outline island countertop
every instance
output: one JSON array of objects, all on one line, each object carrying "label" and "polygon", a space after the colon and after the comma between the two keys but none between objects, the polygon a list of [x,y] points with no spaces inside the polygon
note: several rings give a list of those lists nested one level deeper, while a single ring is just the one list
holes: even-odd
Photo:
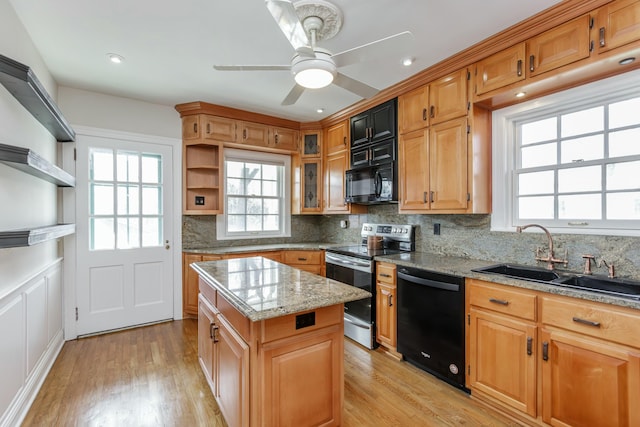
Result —
[{"label": "island countertop", "polygon": [[245,258],[198,262],[190,265],[202,279],[214,288],[231,304],[251,321],[258,321],[334,305],[369,297],[370,293],[359,288],[307,272],[261,257]]}]

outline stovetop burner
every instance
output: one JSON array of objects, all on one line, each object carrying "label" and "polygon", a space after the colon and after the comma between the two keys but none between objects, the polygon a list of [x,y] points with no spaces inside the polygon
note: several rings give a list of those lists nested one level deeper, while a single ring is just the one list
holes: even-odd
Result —
[{"label": "stovetop burner", "polygon": [[376,256],[380,256],[389,255],[400,253],[405,251],[398,249],[385,248],[375,249],[368,249],[366,245],[356,245],[340,247],[335,247],[327,248],[327,251],[344,255],[350,256],[354,256],[359,258],[368,259],[372,259]]},{"label": "stovetop burner", "polygon": [[[415,251],[415,226],[411,225],[385,224],[364,223],[362,227],[360,244],[351,245],[327,248],[327,251],[343,255],[356,257],[370,260],[377,256],[381,256],[407,252]],[[382,248],[376,249],[370,249],[367,245],[367,237],[374,236],[382,237]]]}]

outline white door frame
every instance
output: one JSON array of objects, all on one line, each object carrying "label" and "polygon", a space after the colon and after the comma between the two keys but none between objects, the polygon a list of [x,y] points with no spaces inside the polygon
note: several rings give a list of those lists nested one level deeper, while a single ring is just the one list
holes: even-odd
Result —
[{"label": "white door frame", "polygon": [[[173,263],[173,319],[182,319],[182,184],[182,141],[179,139],[111,130],[77,125],[71,125],[78,135],[127,140],[171,146],[172,150],[173,163],[172,168],[174,193],[172,235],[167,237],[171,243],[171,255]],[[76,301],[76,263],[77,255],[75,247],[76,243],[75,235],[64,237],[64,310],[64,337],[66,341],[78,338],[75,313]],[[76,223],[75,188],[63,188],[62,193],[62,207],[61,218],[64,223]],[[73,175],[76,176],[76,166],[74,158],[75,143],[59,144],[62,149],[62,168]]]}]

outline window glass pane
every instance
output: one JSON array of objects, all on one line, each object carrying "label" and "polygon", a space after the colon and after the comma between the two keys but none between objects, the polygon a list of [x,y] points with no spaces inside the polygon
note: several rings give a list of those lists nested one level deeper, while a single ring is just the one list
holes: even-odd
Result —
[{"label": "window glass pane", "polygon": [[262,195],[261,187],[262,181],[261,181],[257,179],[252,179],[248,181],[247,185],[246,194],[249,195],[258,195],[256,196]]},{"label": "window glass pane", "polygon": [[278,219],[278,215],[265,215],[264,218],[264,230],[273,231],[275,231],[279,229]]},{"label": "window glass pane", "polygon": [[635,128],[622,131],[612,132],[609,135],[609,158],[633,155],[640,155],[640,128]]},{"label": "window glass pane", "polygon": [[136,248],[140,246],[139,237],[139,218],[121,218],[123,217],[117,219],[117,249],[123,249]]},{"label": "window glass pane", "polygon": [[243,175],[244,169],[244,162],[228,161],[225,164],[225,169],[227,177],[241,178],[245,175]]},{"label": "window glass pane", "polygon": [[245,163],[245,178],[257,179],[257,180],[261,179],[261,164],[251,163]]},{"label": "window glass pane", "polygon": [[521,125],[521,144],[526,145],[537,142],[547,141],[557,139],[557,118],[555,117],[545,119]]},{"label": "window glass pane", "polygon": [[115,243],[114,222],[113,218],[90,218],[90,250],[109,250],[114,249]]},{"label": "window glass pane", "polygon": [[136,185],[118,185],[117,190],[118,195],[117,206],[117,211],[118,215],[137,215],[139,212],[139,187]]},{"label": "window glass pane", "polygon": [[144,186],[142,190],[142,215],[159,215],[162,211],[162,199],[161,195],[160,188],[153,186]]},{"label": "window glass pane", "polygon": [[227,194],[234,195],[243,195],[245,194],[244,189],[244,180],[240,179],[232,178],[227,178]]},{"label": "window glass pane", "polygon": [[139,178],[138,174],[139,164],[138,162],[139,158],[138,153],[134,153],[118,151],[117,158],[117,181],[124,182],[139,182]]},{"label": "window glass pane", "polygon": [[564,115],[561,116],[561,136],[565,137],[600,131],[604,129],[604,106],[599,106],[597,107],[588,109]]},{"label": "window glass pane", "polygon": [[162,223],[161,218],[157,217],[148,217],[142,219],[142,247],[154,247],[162,245]]},{"label": "window glass pane", "polygon": [[607,190],[612,190],[635,189],[640,188],[640,161],[633,162],[629,162],[609,164],[606,166],[607,178]]},{"label": "window glass pane", "polygon": [[160,155],[156,155],[144,154],[141,159],[142,165],[142,182],[147,183],[153,183],[157,184],[161,183],[161,173],[162,159]]},{"label": "window glass pane", "polygon": [[113,185],[107,184],[92,184],[90,186],[90,214],[95,215],[111,215],[114,213],[113,208],[113,191],[114,193]]},{"label": "window glass pane", "polygon": [[640,97],[631,99],[615,103],[609,105],[609,127],[610,129],[637,124],[640,124]]},{"label": "window glass pane", "polygon": [[275,199],[265,199],[264,202],[264,213],[267,214],[278,214],[279,212],[279,200]]},{"label": "window glass pane", "polygon": [[263,213],[262,209],[262,199],[256,198],[249,198],[251,199],[247,199],[247,213],[252,214],[261,214]]},{"label": "window glass pane", "polygon": [[262,166],[262,179],[267,180],[277,180],[278,178],[278,166],[274,165],[266,164]]},{"label": "window glass pane", "polygon": [[561,193],[591,191],[597,191],[601,189],[601,183],[602,179],[601,174],[601,166],[580,167],[558,170],[558,191]]},{"label": "window glass pane", "polygon": [[263,181],[263,186],[262,193],[264,196],[277,197],[278,195],[278,182],[276,181]]},{"label": "window glass pane", "polygon": [[518,184],[519,194],[523,195],[536,194],[553,193],[554,189],[554,171],[541,171],[543,172],[526,173],[520,174]]},{"label": "window glass pane", "polygon": [[229,232],[240,232],[245,231],[245,215],[227,215],[228,229]]},{"label": "window glass pane", "polygon": [[574,195],[558,196],[558,215],[559,219],[571,220],[572,219],[601,219],[601,194],[585,194],[583,195]]},{"label": "window glass pane", "polygon": [[229,197],[227,200],[227,205],[228,213],[233,214],[244,214],[246,206],[245,199],[237,197]]},{"label": "window glass pane", "polygon": [[113,154],[112,150],[94,149],[90,149],[90,179],[100,181],[113,181]]},{"label": "window glass pane", "polygon": [[262,215],[247,215],[246,219],[247,231],[258,231],[262,230]]},{"label": "window glass pane", "polygon": [[519,213],[519,218],[524,219],[554,219],[554,200],[553,196],[542,196],[540,197],[520,197],[518,201]]},{"label": "window glass pane", "polygon": [[611,193],[606,195],[607,207],[606,213],[607,219],[616,220],[640,220],[640,192],[625,192],[621,193]]},{"label": "window glass pane", "polygon": [[567,163],[598,159],[602,159],[604,156],[604,138],[602,134],[585,137],[561,141],[561,163]]},{"label": "window glass pane", "polygon": [[525,168],[549,165],[555,165],[557,162],[557,145],[554,141],[554,143],[531,146],[522,148],[521,153],[521,167]]}]

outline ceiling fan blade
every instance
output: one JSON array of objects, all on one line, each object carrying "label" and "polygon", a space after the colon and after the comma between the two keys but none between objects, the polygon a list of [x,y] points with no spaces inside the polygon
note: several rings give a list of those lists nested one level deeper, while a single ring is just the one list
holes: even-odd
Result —
[{"label": "ceiling fan blade", "polygon": [[337,67],[340,67],[362,62],[377,58],[407,54],[410,52],[414,40],[413,33],[406,31],[373,42],[332,55],[332,57]]},{"label": "ceiling fan blade", "polygon": [[236,65],[232,65],[228,66],[222,65],[213,65],[213,69],[220,71],[290,71],[291,67],[290,65]]},{"label": "ceiling fan blade", "polygon": [[280,28],[295,50],[301,55],[306,56],[315,57],[310,41],[301,23],[294,6],[291,0],[266,0],[266,4],[269,11]]},{"label": "ceiling fan blade", "polygon": [[289,105],[293,105],[297,101],[304,91],[305,89],[303,86],[296,84],[282,102],[281,105],[285,106]]},{"label": "ceiling fan blade", "polygon": [[380,91],[357,80],[351,78],[338,72],[334,79],[333,84],[343,88],[363,98],[369,98],[374,96]]}]

